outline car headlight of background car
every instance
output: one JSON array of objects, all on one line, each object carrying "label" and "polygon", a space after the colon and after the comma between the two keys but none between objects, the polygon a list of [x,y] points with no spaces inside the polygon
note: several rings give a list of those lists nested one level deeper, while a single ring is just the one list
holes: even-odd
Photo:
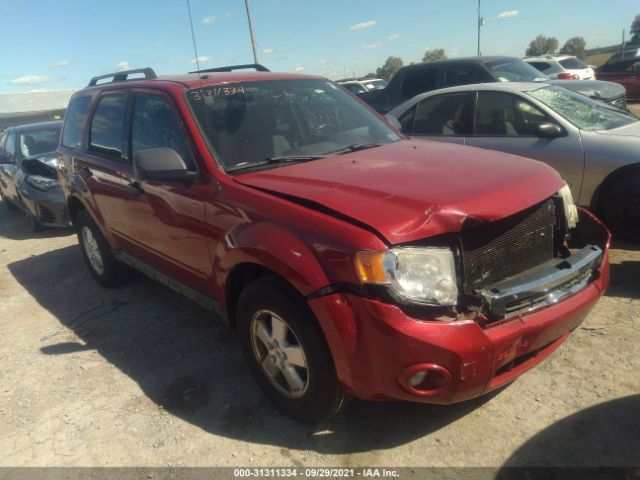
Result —
[{"label": "car headlight of background car", "polygon": [[31,186],[37,189],[42,191],[46,191],[51,189],[59,185],[57,180],[37,175],[27,175],[24,180]]},{"label": "car headlight of background car", "polygon": [[388,285],[393,295],[410,302],[428,305],[451,306],[456,305],[458,296],[454,257],[453,253],[449,248],[417,247],[398,247],[385,252],[373,251],[361,251],[356,254],[355,262],[358,275],[362,283],[369,284]]}]

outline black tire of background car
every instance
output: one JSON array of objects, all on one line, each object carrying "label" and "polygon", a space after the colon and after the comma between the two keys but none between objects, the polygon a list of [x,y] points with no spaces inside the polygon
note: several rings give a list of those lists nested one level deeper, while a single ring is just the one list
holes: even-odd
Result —
[{"label": "black tire of background car", "polygon": [[616,235],[622,239],[633,242],[640,242],[640,173],[632,173],[632,174],[618,180],[603,196],[602,211],[602,215],[607,225],[612,231]]},{"label": "black tire of background car", "polygon": [[[322,332],[313,314],[302,298],[293,288],[276,276],[266,276],[252,283],[241,293],[238,304],[237,323],[244,355],[255,378],[267,397],[283,412],[303,423],[314,424],[331,417],[343,410],[350,398],[342,389],[338,380],[332,358]],[[251,321],[255,313],[262,309],[270,310],[280,316],[294,333],[303,349],[308,366],[309,384],[304,395],[298,398],[290,398],[278,391],[271,383],[259,364],[253,349],[251,338]]]},{"label": "black tire of background car", "polygon": [[44,230],[44,226],[40,224],[38,220],[30,213],[28,213],[27,216],[27,220],[29,228],[31,232],[36,233],[41,231]]},{"label": "black tire of background car", "polygon": [[[129,280],[131,272],[129,268],[120,262],[114,257],[110,247],[100,229],[86,210],[82,210],[77,214],[75,223],[77,231],[78,240],[80,244],[83,257],[89,270],[97,282],[102,286],[108,288],[116,287],[125,283]],[[97,272],[93,267],[87,255],[83,241],[81,231],[84,226],[89,228],[98,245],[104,268],[102,273]]]}]

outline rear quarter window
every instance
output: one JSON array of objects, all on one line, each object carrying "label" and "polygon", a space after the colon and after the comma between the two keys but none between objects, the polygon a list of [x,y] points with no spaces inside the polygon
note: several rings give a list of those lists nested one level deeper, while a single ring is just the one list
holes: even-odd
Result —
[{"label": "rear quarter window", "polygon": [[79,149],[82,145],[82,137],[87,118],[87,114],[91,98],[86,96],[73,99],[68,107],[65,117],[61,144],[66,147]]},{"label": "rear quarter window", "polygon": [[402,92],[405,98],[411,98],[421,93],[433,90],[436,88],[437,73],[437,68],[430,67],[432,68],[424,68],[409,70],[406,73],[402,85]]}]

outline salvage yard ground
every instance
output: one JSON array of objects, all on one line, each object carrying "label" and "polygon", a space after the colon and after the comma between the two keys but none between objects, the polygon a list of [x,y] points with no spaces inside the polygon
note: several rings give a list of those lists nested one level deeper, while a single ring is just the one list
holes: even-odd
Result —
[{"label": "salvage yard ground", "polygon": [[31,234],[22,215],[0,207],[0,466],[415,466],[513,466],[517,465],[638,466],[640,454],[640,246],[616,243],[611,255],[611,285],[607,293],[568,341],[545,362],[507,387],[480,399],[453,406],[435,406],[401,403],[368,403],[355,400],[343,415],[318,427],[304,426],[277,412],[259,391],[243,361],[236,335],[211,319],[205,311],[161,285],[139,276],[122,289],[104,290],[93,281],[83,263],[75,236],[68,230]]}]

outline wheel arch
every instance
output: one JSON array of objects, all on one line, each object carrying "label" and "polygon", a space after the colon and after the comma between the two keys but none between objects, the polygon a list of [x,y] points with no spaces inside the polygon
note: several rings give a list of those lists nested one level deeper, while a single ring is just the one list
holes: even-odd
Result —
[{"label": "wheel arch", "polygon": [[590,204],[590,210],[600,216],[602,213],[603,202],[607,194],[615,185],[617,181],[631,174],[640,174],[640,162],[623,166],[609,173],[596,189],[592,197]]}]

